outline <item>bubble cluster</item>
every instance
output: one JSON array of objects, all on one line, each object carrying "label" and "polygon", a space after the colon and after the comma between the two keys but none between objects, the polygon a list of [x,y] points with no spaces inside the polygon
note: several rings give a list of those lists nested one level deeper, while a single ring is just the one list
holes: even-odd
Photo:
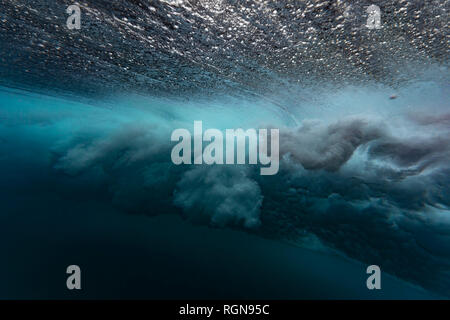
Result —
[{"label": "bubble cluster", "polygon": [[0,73],[3,84],[38,87],[87,95],[98,95],[121,91],[130,91],[148,94],[185,96],[195,94],[207,95],[221,93],[268,95],[281,87],[306,86],[328,83],[335,85],[362,83],[376,81],[392,86],[410,81],[434,63],[447,67],[449,50],[448,35],[448,0],[420,1],[376,1],[381,13],[381,29],[370,29],[365,26],[368,18],[367,8],[372,4],[369,0],[347,1],[328,1],[198,0],[131,1],[123,0],[81,1],[82,25],[80,30],[67,30],[66,25],[66,8],[73,3],[69,1],[5,0],[0,5]]}]

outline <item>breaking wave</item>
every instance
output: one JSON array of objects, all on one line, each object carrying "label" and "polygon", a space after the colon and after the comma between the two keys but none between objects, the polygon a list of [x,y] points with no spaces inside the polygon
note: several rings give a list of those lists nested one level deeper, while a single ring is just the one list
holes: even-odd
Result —
[{"label": "breaking wave", "polygon": [[[448,76],[447,1],[377,1],[383,13],[383,28],[374,32],[363,28],[367,1],[213,1],[85,1],[80,4],[83,13],[82,30],[70,31],[65,29],[64,1],[2,1],[0,8],[0,106],[0,160],[4,179],[1,188],[35,192],[45,184],[62,197],[95,195],[128,213],[149,215],[177,214],[194,223],[233,228],[264,237],[289,241],[312,249],[334,252],[368,264],[376,263],[389,273],[441,295],[450,296],[450,117]],[[201,120],[209,128],[280,128],[280,172],[274,176],[261,176],[252,166],[174,166],[170,159],[170,132],[176,128],[191,128],[194,120]],[[6,168],[16,168],[27,176],[27,180]]]}]

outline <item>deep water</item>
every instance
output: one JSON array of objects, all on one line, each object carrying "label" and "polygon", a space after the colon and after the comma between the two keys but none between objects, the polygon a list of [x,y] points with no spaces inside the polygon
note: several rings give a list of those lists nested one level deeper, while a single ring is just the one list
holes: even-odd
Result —
[{"label": "deep water", "polygon": [[[389,100],[390,90],[382,87],[360,88],[353,87],[323,95],[304,112],[309,116],[296,125],[291,119],[300,111],[293,108],[289,114],[263,101],[223,97],[219,100],[186,101],[129,96],[99,101],[58,97],[5,88],[1,89],[1,225],[1,239],[4,262],[2,266],[2,298],[227,298],[428,298],[448,294],[448,194],[448,127],[446,108],[447,89],[432,81],[399,90],[397,100]],[[262,124],[281,127],[280,147],[283,158],[278,176],[261,176],[253,166],[174,166],[170,160],[170,131],[177,127],[191,128],[194,119],[202,119],[207,127],[258,127]],[[85,290],[78,294],[65,291],[64,265],[78,264],[82,267]],[[369,292],[365,286],[365,266],[378,263],[384,272],[381,292]],[[316,149],[317,144],[333,150],[330,155]],[[257,219],[256,226],[248,228],[245,223],[249,219]],[[347,106],[337,110],[332,104]]]},{"label": "deep water", "polygon": [[[0,2],[0,299],[93,298],[273,298],[339,298],[411,299],[450,298],[450,104],[448,62],[448,1],[377,1],[382,15],[382,28],[368,30],[366,8],[372,1],[148,0],[83,0],[81,30],[67,30],[66,0],[7,0]],[[202,120],[204,129],[275,128],[280,130],[280,170],[275,176],[261,176],[256,165],[174,165],[171,160],[171,132],[179,127],[193,131],[194,120]],[[66,290],[66,266],[78,264],[82,271],[82,291]],[[377,264],[382,270],[382,291],[366,289],[366,267]]]}]

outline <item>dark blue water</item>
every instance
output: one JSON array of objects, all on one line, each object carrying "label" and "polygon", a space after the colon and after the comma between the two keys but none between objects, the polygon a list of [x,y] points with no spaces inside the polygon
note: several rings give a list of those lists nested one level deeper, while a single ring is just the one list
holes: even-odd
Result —
[{"label": "dark blue water", "polygon": [[[307,298],[448,298],[450,294],[450,113],[446,1],[423,3],[419,1],[380,1],[383,28],[371,32],[364,26],[366,1],[285,4],[281,2],[203,0],[195,3],[179,1],[88,1],[82,5],[82,29],[69,31],[65,27],[67,3],[55,1],[3,1],[0,10],[0,298],[179,298]],[[170,159],[172,130],[185,127],[192,132],[195,119],[203,121],[204,128],[278,128],[280,132],[280,171],[274,176],[260,176],[258,166],[174,165]],[[66,266],[75,264],[82,268],[82,291],[76,292],[66,290]],[[382,269],[382,291],[366,289],[366,267],[377,264]]]}]

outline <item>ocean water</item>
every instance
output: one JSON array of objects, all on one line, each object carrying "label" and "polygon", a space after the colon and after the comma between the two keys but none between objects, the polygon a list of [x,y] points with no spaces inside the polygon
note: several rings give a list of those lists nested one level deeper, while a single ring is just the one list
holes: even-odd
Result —
[{"label": "ocean water", "polygon": [[[238,298],[291,299],[424,299],[450,297],[450,121],[448,55],[448,1],[379,1],[383,28],[373,30],[365,27],[367,1],[197,1],[86,1],[81,4],[81,30],[66,29],[68,1],[3,1],[0,11],[0,299],[152,298],[157,299]],[[280,169],[275,176],[261,176],[256,165],[174,165],[171,160],[171,132],[179,127],[192,131],[196,119],[206,128],[278,128],[280,132]],[[73,263],[82,269],[82,291],[66,289],[66,268]],[[366,267],[377,264],[382,270],[382,290],[368,290]]]}]

